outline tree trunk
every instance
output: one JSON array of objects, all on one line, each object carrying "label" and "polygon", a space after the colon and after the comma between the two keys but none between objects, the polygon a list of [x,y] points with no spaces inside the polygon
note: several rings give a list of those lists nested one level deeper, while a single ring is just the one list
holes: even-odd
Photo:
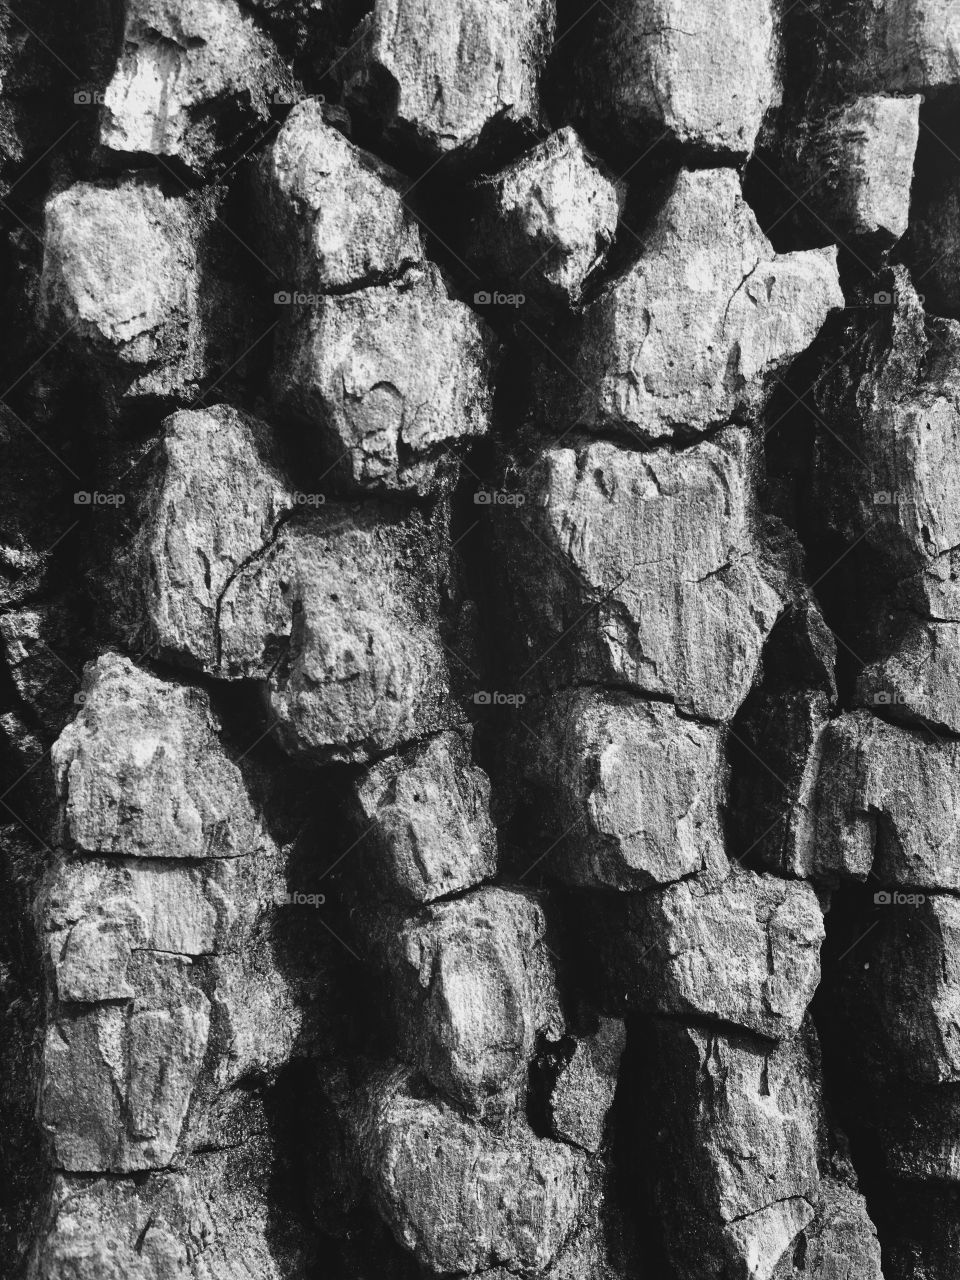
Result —
[{"label": "tree trunk", "polygon": [[957,1280],[960,1261],[960,0],[210,0],[11,0],[0,13],[0,281],[7,327],[0,355],[0,878],[0,1275],[16,1280],[366,1280],[478,1276],[491,1280]]}]

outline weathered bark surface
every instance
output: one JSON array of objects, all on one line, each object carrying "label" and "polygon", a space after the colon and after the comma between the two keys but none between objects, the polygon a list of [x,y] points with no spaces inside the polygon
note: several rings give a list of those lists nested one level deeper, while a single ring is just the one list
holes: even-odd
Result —
[{"label": "weathered bark surface", "polygon": [[960,0],[88,0],[9,0],[0,19],[0,795],[0,1277],[27,1280],[958,1280],[960,1248]]}]

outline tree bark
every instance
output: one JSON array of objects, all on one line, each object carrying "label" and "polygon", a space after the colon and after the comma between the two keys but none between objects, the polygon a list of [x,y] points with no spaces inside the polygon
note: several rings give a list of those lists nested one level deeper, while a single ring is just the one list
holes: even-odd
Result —
[{"label": "tree bark", "polygon": [[0,13],[0,448],[0,1274],[15,1280],[393,1280],[474,1276],[494,1280],[954,1280],[960,1272],[960,254],[960,2],[846,0],[212,0],[12,0]]}]

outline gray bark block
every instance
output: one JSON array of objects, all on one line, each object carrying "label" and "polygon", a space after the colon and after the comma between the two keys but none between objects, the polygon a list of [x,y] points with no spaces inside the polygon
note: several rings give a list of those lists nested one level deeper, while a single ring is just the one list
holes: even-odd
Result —
[{"label": "gray bark block", "polygon": [[768,0],[708,0],[694,9],[675,0],[618,0],[600,14],[594,44],[581,69],[583,112],[595,127],[612,131],[633,142],[665,135],[688,148],[744,156],[751,152],[766,111],[779,99],[775,14]]},{"label": "gray bark block", "polygon": [[843,1183],[824,1177],[820,1183],[821,1202],[815,1219],[805,1230],[801,1248],[784,1255],[773,1274],[773,1280],[816,1280],[883,1280],[880,1248],[875,1227],[868,1214],[863,1195]]},{"label": "gray bark block", "polygon": [[910,726],[931,725],[956,733],[960,724],[960,707],[957,700],[958,678],[960,674],[960,626],[951,621],[919,617],[906,609],[878,617],[872,637],[874,651],[879,650],[880,656],[866,663],[857,680],[856,704]]},{"label": "gray bark block", "polygon": [[674,701],[681,713],[719,722],[732,718],[753,681],[763,642],[784,605],[761,562],[754,491],[758,463],[757,442],[748,432],[732,429],[683,451],[635,452],[607,442],[579,443],[547,449],[522,475],[523,504],[494,514],[493,537],[509,575],[513,616],[523,620],[522,673],[554,686],[572,681],[619,685]]},{"label": "gray bark block", "polygon": [[144,153],[166,159],[178,159],[201,171],[217,152],[213,108],[221,110],[228,103],[245,112],[262,127],[269,118],[269,104],[276,91],[291,88],[290,76],[268,38],[234,0],[194,0],[173,4],[160,0],[126,0],[124,12],[123,51],[104,94],[100,138],[102,146],[119,153]]},{"label": "gray bark block", "polygon": [[491,1270],[500,1264],[515,1275],[532,1276],[546,1270],[579,1223],[588,1157],[573,1147],[533,1135],[523,1122],[500,1134],[465,1118],[446,1103],[421,1100],[405,1090],[402,1077],[389,1077],[373,1090],[362,1149],[365,1174],[372,1181],[375,1201],[395,1236],[430,1271],[442,1274]]},{"label": "gray bark block", "polygon": [[866,29],[870,42],[862,62],[856,68],[860,77],[892,92],[919,93],[948,89],[960,83],[960,22],[950,0],[905,0],[903,4],[881,6],[870,14]]},{"label": "gray bark block", "polygon": [[830,312],[843,305],[833,248],[776,255],[742,196],[739,178],[732,169],[681,170],[670,182],[649,225],[643,229],[641,255],[584,308],[562,350],[563,362],[546,358],[542,375],[549,416],[599,434],[626,435],[642,446],[672,438],[689,439],[715,426],[756,414],[763,408],[774,375],[811,344]]},{"label": "gray bark block", "polygon": [[39,319],[55,338],[67,333],[69,342],[84,358],[103,365],[105,380],[119,382],[125,395],[136,397],[186,392],[204,373],[203,339],[199,317],[197,266],[199,221],[186,198],[164,195],[158,182],[134,177],[111,187],[81,182],[49,199],[45,212],[44,259],[39,291]]},{"label": "gray bark block", "polygon": [[393,991],[393,1009],[402,1055],[442,1092],[471,1110],[497,1114],[512,1106],[524,1091],[526,1076],[539,1034],[557,1040],[562,1029],[552,964],[544,938],[546,923],[541,906],[523,893],[486,886],[451,901],[429,905],[421,915],[405,919],[387,917],[374,931],[371,945]]},{"label": "gray bark block", "polygon": [[224,591],[244,565],[256,558],[272,540],[282,519],[295,509],[295,496],[274,459],[269,426],[224,404],[212,408],[177,412],[163,422],[154,471],[148,476],[135,533],[118,567],[118,618],[131,643],[142,633],[166,660],[212,673],[218,670],[220,604]]},{"label": "gray bark block", "polygon": [[534,719],[523,741],[527,775],[543,796],[537,813],[544,831],[559,842],[549,868],[569,885],[637,889],[670,882],[726,863],[720,812],[724,799],[724,770],[719,729],[681,718],[669,704],[646,701],[623,694],[584,689],[556,695]]},{"label": "gray bark block", "polygon": [[625,1024],[618,1019],[600,1018],[598,1028],[594,1033],[577,1038],[573,1053],[559,1069],[548,1099],[549,1118],[553,1136],[595,1153],[601,1148],[608,1113],[613,1102],[621,1060],[626,1041]]},{"label": "gray bark block", "polygon": [[108,652],[86,669],[80,713],[52,747],[51,760],[59,805],[59,824],[63,845],[83,853],[145,858],[180,858],[237,857],[254,851],[264,839],[259,819],[249,799],[240,772],[221,746],[206,694],[160,679],[138,669],[128,658]]},{"label": "gray bark block", "polygon": [[585,931],[594,955],[598,989],[591,994],[613,1014],[629,1010],[704,1018],[734,1025],[774,1040],[796,1032],[820,978],[820,949],[824,934],[823,915],[813,890],[805,884],[737,869],[724,879],[694,878],[641,894],[625,895],[611,902],[601,898],[584,905]]},{"label": "gray bark block", "polygon": [[579,303],[585,282],[601,267],[614,240],[625,193],[623,184],[615,182],[569,126],[555,133],[505,169],[472,185],[470,193],[471,213],[466,244],[467,254],[477,267],[515,294],[538,293],[551,302]]},{"label": "gray bark block", "polygon": [[786,1041],[773,1050],[745,1036],[657,1022],[650,1029],[663,1072],[652,1101],[660,1124],[659,1143],[672,1154],[658,1189],[658,1205],[667,1222],[667,1251],[679,1275],[726,1274],[769,1278],[793,1242],[813,1221],[820,1188],[817,1128],[821,1106],[819,1083],[802,1040]]},{"label": "gray bark block", "polygon": [[814,872],[829,878],[872,879],[873,888],[958,891],[960,879],[955,783],[960,762],[960,745],[954,739],[931,740],[929,736],[890,724],[863,711],[838,717],[824,729],[811,842]]},{"label": "gray bark block", "polygon": [[370,152],[355,146],[326,118],[323,103],[310,99],[295,106],[259,165],[258,190],[262,204],[263,242],[266,251],[285,282],[306,293],[355,287],[398,273],[404,267],[422,260],[423,250],[418,222],[402,203],[408,181]]},{"label": "gray bark block", "polygon": [[59,1280],[66,1276],[97,1276],[107,1280],[234,1280],[245,1271],[267,1280],[281,1280],[289,1268],[309,1264],[309,1245],[293,1221],[284,1221],[284,1241],[278,1250],[269,1240],[271,1155],[260,1142],[252,1173],[241,1155],[227,1153],[204,1156],[177,1172],[147,1175],[138,1185],[129,1180],[57,1176],[45,1211],[41,1234],[29,1260],[28,1280]]},{"label": "gray bark block", "polygon": [[370,850],[367,862],[371,875],[387,895],[416,905],[462,891],[492,877],[497,871],[497,835],[489,812],[490,783],[485,773],[471,763],[469,745],[457,732],[446,732],[402,754],[392,755],[372,765],[353,786],[351,799]]},{"label": "gray bark block", "polygon": [[129,1009],[113,1004],[99,1004],[81,1013],[61,1015],[47,1033],[44,1051],[42,1089],[39,1107],[42,1126],[50,1138],[55,1166],[71,1172],[126,1172],[167,1167],[173,1159],[206,1050],[210,1028],[209,1002],[200,990],[192,989],[173,963],[166,964],[160,983],[182,988],[180,1004],[172,992],[159,1008],[142,995]]},{"label": "gray bark block", "polygon": [[492,405],[491,381],[496,344],[492,334],[466,304],[449,297],[438,269],[411,270],[396,286],[371,287],[346,295],[320,298],[301,315],[298,306],[284,327],[274,374],[274,396],[280,408],[316,434],[321,458],[321,475],[351,491],[394,491],[424,494],[452,469],[454,445],[468,443],[488,432]]},{"label": "gray bark block", "polygon": [[810,187],[809,200],[836,230],[838,237],[871,237],[885,246],[900,239],[907,230],[914,163],[919,133],[920,96],[896,97],[875,94],[861,96],[837,109],[815,125],[797,174],[802,191]]},{"label": "gray bark block", "polygon": [[220,673],[231,679],[258,678],[276,739],[291,755],[306,760],[359,762],[447,727],[455,715],[448,697],[447,661],[440,641],[436,590],[431,592],[427,574],[438,553],[437,538],[420,524],[374,508],[338,509],[331,504],[317,520],[283,526],[274,541],[239,571],[222,596],[220,618]]},{"label": "gray bark block", "polygon": [[472,151],[487,133],[511,126],[534,130],[540,118],[539,79],[553,36],[555,16],[553,0],[493,0],[484,4],[473,0],[378,0],[353,37],[353,47],[345,65],[344,90],[348,103],[361,105],[376,117],[384,135],[392,141],[415,148],[431,158]]}]

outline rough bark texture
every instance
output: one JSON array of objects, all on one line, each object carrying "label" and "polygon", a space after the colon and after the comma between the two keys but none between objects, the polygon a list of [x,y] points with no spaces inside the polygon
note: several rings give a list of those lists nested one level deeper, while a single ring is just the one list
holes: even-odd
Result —
[{"label": "rough bark texture", "polygon": [[960,1261],[960,0],[86,0],[9,0],[0,14],[0,690],[0,1278],[19,1280],[958,1280]]}]

